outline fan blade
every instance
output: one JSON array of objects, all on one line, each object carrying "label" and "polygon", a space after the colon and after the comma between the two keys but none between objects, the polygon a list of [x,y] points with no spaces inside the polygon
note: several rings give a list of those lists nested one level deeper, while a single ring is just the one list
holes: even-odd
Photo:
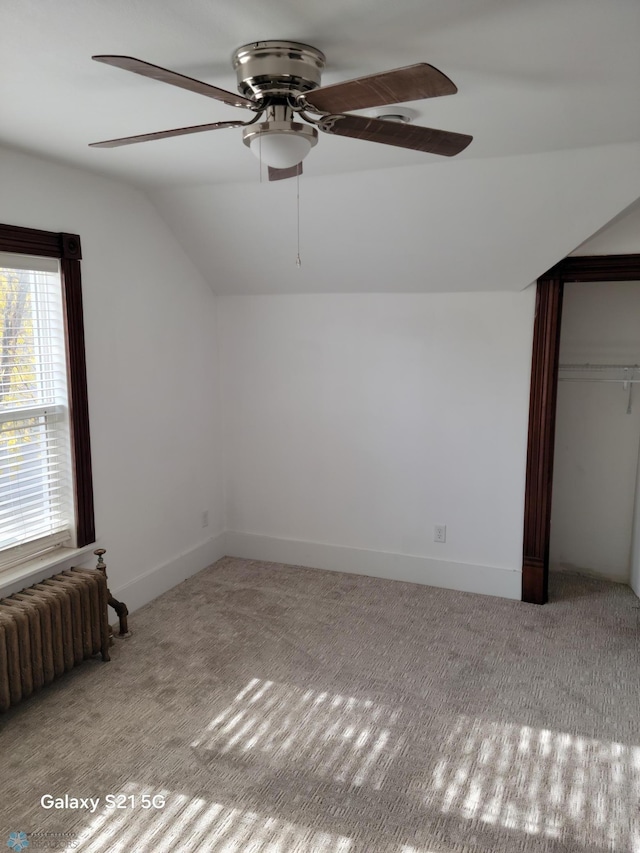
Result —
[{"label": "fan blade", "polygon": [[268,177],[269,181],[276,181],[295,177],[303,173],[302,161],[295,166],[283,169],[279,168],[268,167]]},{"label": "fan blade", "polygon": [[218,122],[169,130],[113,139],[89,144],[89,147],[100,148],[108,148],[117,147],[130,144],[166,138],[224,128],[245,126],[246,123],[239,121],[227,121],[225,122]]},{"label": "fan blade", "polygon": [[315,111],[333,114],[385,105],[453,94],[457,92],[455,84],[439,70],[426,63],[420,63],[411,66],[337,83],[308,92],[303,96],[304,102]]},{"label": "fan blade", "polygon": [[452,132],[353,115],[330,115],[320,120],[318,126],[323,132],[377,142],[420,151],[447,156],[454,156],[466,148],[472,140],[473,136]]},{"label": "fan blade", "polygon": [[140,60],[132,57],[113,55],[98,55],[92,56],[93,60],[100,62],[172,85],[177,86],[192,92],[216,99],[232,106],[249,108],[253,106],[253,102],[242,96],[189,77]]}]

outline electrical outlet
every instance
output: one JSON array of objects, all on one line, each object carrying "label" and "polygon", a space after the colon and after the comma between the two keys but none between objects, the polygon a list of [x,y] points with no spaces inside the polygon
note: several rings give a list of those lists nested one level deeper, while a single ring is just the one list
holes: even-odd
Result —
[{"label": "electrical outlet", "polygon": [[436,525],[434,528],[434,542],[442,543],[446,543],[446,525]]},{"label": "electrical outlet", "polygon": [[203,510],[201,518],[201,523],[203,528],[204,528],[208,527],[209,523],[209,515],[208,510]]}]

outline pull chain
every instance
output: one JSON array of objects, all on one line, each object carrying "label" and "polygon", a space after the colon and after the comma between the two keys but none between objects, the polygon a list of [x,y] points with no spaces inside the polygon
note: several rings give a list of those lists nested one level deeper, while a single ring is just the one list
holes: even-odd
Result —
[{"label": "pull chain", "polygon": [[299,269],[301,267],[300,248],[300,193],[299,189],[300,169],[299,165],[296,178],[297,204],[297,250],[296,265]]}]

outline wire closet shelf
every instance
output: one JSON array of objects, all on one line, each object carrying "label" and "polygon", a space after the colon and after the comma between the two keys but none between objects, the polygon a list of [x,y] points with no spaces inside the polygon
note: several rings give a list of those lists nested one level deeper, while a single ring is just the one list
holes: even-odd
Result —
[{"label": "wire closet shelf", "polygon": [[640,383],[640,365],[634,364],[619,365],[611,364],[558,364],[558,380],[565,382],[601,382],[621,384],[624,390],[628,390],[628,396],[626,414],[632,414],[632,391],[634,384]]},{"label": "wire closet shelf", "polygon": [[626,389],[627,383],[640,383],[640,365],[635,364],[631,365],[597,364],[584,363],[586,364],[559,364],[558,379],[562,381],[582,382],[589,381],[623,383]]}]

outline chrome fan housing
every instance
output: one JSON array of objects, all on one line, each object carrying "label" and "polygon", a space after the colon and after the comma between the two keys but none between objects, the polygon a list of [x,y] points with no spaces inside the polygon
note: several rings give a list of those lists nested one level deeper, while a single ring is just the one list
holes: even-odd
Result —
[{"label": "chrome fan housing", "polygon": [[258,102],[270,97],[283,98],[292,97],[319,87],[326,56],[319,50],[306,44],[289,41],[275,40],[256,42],[244,45],[235,50],[232,56],[232,63],[237,75],[238,90],[243,95]]}]

